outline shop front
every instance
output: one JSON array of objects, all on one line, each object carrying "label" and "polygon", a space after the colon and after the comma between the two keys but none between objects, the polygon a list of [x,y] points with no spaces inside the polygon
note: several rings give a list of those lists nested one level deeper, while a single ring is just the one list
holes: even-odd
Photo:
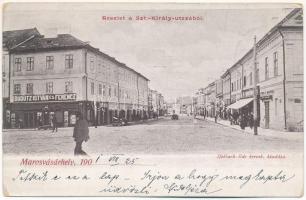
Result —
[{"label": "shop front", "polygon": [[86,109],[85,107],[85,103],[80,101],[76,101],[76,94],[49,94],[45,95],[17,95],[13,97],[14,101],[11,105],[11,111],[10,120],[11,128],[37,128],[43,126],[52,126],[52,119],[55,115],[59,127],[63,127],[72,126],[76,123],[76,117],[77,113],[84,113]]}]

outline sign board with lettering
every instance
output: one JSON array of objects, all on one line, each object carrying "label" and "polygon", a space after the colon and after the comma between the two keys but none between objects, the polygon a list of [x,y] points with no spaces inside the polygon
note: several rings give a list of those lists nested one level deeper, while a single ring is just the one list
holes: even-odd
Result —
[{"label": "sign board with lettering", "polygon": [[76,93],[69,93],[65,94],[51,94],[33,95],[14,95],[14,102],[40,102],[57,101],[75,101],[77,96]]}]

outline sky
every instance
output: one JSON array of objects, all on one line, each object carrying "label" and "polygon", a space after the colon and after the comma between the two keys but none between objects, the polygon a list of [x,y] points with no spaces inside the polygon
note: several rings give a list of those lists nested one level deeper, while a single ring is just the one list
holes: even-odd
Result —
[{"label": "sky", "polygon": [[[69,33],[84,41],[89,41],[91,45],[97,48],[144,75],[150,80],[149,87],[162,93],[167,101],[172,101],[177,97],[194,95],[199,88],[203,88],[218,78],[247,52],[253,46],[255,34],[258,40],[266,34],[269,30],[286,16],[296,5],[290,4],[200,4],[138,4],[72,3],[46,3],[42,4],[36,3],[12,3],[6,5],[4,9],[3,26],[3,31],[31,28],[35,27],[46,37],[53,37],[60,33]],[[168,16],[172,17],[185,16],[192,16],[199,17],[203,20],[192,21],[136,20],[136,16]],[[131,16],[133,20],[102,20],[102,16],[125,16],[126,19]]]}]

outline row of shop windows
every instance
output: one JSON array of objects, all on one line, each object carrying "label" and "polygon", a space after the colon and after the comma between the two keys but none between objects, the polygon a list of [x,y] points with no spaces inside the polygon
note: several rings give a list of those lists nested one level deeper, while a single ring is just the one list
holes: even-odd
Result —
[{"label": "row of shop windows", "polygon": [[[53,121],[53,117],[56,116],[56,121],[58,125],[64,127],[72,126],[76,123],[76,119],[77,111],[45,111],[39,112],[31,111],[14,113],[10,113],[7,111],[7,124],[10,124],[6,127],[15,128],[36,128],[48,125],[48,126],[52,126]],[[125,118],[129,121],[133,121],[150,117],[146,111],[127,110],[127,111],[122,110],[119,112],[116,110],[109,110],[105,109],[104,111],[97,111],[97,121],[98,125],[103,125],[108,124],[113,122],[113,117]],[[93,110],[88,110],[85,114],[86,119],[92,124],[95,124],[95,116]]]}]

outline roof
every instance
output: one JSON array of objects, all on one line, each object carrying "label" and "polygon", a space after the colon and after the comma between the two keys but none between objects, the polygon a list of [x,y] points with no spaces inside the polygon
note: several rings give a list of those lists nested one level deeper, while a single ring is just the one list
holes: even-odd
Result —
[{"label": "roof", "polygon": [[[276,31],[281,28],[287,28],[285,27],[296,28],[303,28],[303,21],[302,12],[303,12],[302,8],[295,8],[282,20],[272,28],[256,43],[256,47],[257,47],[261,44],[270,36]],[[227,70],[231,70],[232,69],[238,64],[251,53],[253,52],[253,48],[251,48],[248,52],[231,67]]]},{"label": "roof", "polygon": [[115,59],[115,58],[108,55],[102,52],[97,48],[95,48],[87,43],[88,42],[84,42],[69,34],[58,34],[57,37],[53,38],[45,38],[42,36],[36,37],[33,39],[26,42],[11,50],[12,53],[31,52],[48,51],[52,50],[73,49],[78,49],[85,48],[89,50],[105,57],[114,62],[122,67],[131,71],[135,73],[143,78],[147,81],[149,81],[150,80],[138,72]]},{"label": "roof", "polygon": [[32,28],[30,29],[16,30],[8,31],[4,31],[3,34],[3,47],[10,49],[11,49],[22,43],[35,36],[40,36],[40,34],[36,28]]},{"label": "roof", "polygon": [[52,50],[56,50],[64,48],[68,48],[75,47],[73,48],[79,47],[83,47],[88,44],[76,38],[69,34],[60,34],[55,38],[44,38],[44,36],[37,37],[24,43],[13,49],[12,48],[12,52],[18,52],[35,51]]}]

